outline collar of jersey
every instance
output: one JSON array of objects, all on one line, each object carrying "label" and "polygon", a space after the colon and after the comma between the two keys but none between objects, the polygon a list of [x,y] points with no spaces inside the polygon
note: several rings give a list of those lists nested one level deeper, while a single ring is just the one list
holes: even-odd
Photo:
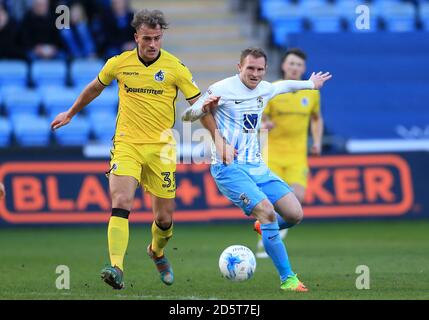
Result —
[{"label": "collar of jersey", "polygon": [[147,63],[140,57],[139,52],[137,47],[136,51],[137,49],[137,56],[141,63],[146,67],[148,67],[155,63],[160,57],[161,55],[161,49],[159,52],[158,56],[153,60]]}]

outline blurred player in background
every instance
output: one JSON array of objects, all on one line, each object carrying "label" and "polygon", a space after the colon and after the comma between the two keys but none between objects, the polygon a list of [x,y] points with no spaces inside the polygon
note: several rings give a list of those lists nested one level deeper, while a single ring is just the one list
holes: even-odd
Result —
[{"label": "blurred player in background", "polygon": [[264,109],[268,101],[279,94],[306,89],[319,89],[331,76],[327,73],[312,74],[308,81],[282,81],[272,84],[262,80],[266,71],[267,57],[263,49],[249,48],[242,52],[238,67],[239,74],[213,84],[204,95],[191,107],[186,110],[181,118],[185,121],[191,121],[201,118],[202,123],[209,131],[213,139],[211,173],[220,191],[232,202],[243,210],[246,215],[251,215],[259,221],[264,245],[280,276],[281,290],[306,292],[307,288],[300,282],[297,276],[292,270],[285,246],[279,235],[279,226],[276,216],[280,216],[291,226],[299,223],[303,216],[301,205],[287,184],[269,170],[261,157],[259,141],[259,130]]},{"label": "blurred player in background", "polygon": [[[268,141],[268,147],[263,151],[268,160],[268,166],[272,171],[289,184],[298,200],[302,204],[304,200],[308,172],[307,143],[310,122],[313,143],[309,154],[320,155],[322,150],[323,122],[320,106],[320,94],[318,90],[301,90],[294,92],[286,93],[278,96],[269,101],[263,115],[263,122],[261,127],[269,130]],[[282,62],[283,80],[301,80],[306,70],[306,55],[301,49],[293,48],[287,51]],[[260,258],[267,258],[268,256],[264,249],[262,239],[258,239],[256,256]],[[284,239],[290,226],[278,216],[281,237]],[[259,221],[255,221],[255,230],[260,233]]]},{"label": "blurred player in background", "polygon": [[191,105],[199,98],[200,91],[193,81],[190,71],[174,56],[161,48],[163,31],[167,26],[163,13],[157,10],[143,10],[135,14],[132,24],[136,31],[135,35],[136,49],[125,52],[108,60],[97,78],[87,86],[70,109],[56,117],[51,126],[56,129],[70,122],[73,117],[94,99],[114,80],[118,81],[120,100],[117,118],[117,122],[112,151],[111,168],[108,173],[110,193],[112,200],[112,213],[108,227],[108,242],[111,265],[103,269],[101,273],[103,280],[115,289],[122,289],[124,285],[123,281],[124,259],[128,244],[129,232],[128,218],[133,206],[136,187],[142,186],[151,196],[154,218],[152,226],[152,241],[146,251],[154,261],[163,283],[170,285],[174,282],[173,269],[164,254],[164,248],[173,234],[173,216],[176,187],[175,175],[176,171],[176,143],[171,130],[175,121],[175,104],[179,88]]}]

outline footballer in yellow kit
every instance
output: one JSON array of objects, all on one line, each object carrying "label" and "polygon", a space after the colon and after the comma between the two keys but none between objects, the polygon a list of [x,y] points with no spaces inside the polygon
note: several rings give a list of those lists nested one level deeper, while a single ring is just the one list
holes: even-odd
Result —
[{"label": "footballer in yellow kit", "polygon": [[106,87],[116,78],[119,89],[119,106],[111,160],[111,172],[117,175],[132,176],[150,193],[159,197],[168,198],[175,198],[175,168],[176,164],[175,141],[171,130],[175,122],[175,112],[178,90],[182,91],[188,101],[200,95],[200,91],[193,81],[190,71],[173,55],[162,49],[156,59],[149,64],[142,61],[138,54],[138,49],[124,53],[109,60],[98,76],[99,81]]},{"label": "footballer in yellow kit", "polygon": [[143,10],[135,13],[131,24],[136,31],[134,37],[137,48],[109,59],[97,77],[83,90],[70,109],[57,115],[51,125],[52,129],[57,129],[69,123],[73,117],[99,95],[113,80],[117,80],[119,89],[119,102],[109,175],[109,189],[112,202],[112,211],[108,226],[108,243],[110,263],[101,270],[101,279],[115,289],[124,289],[124,262],[129,240],[129,217],[133,206],[136,187],[140,185],[150,194],[154,219],[151,230],[152,240],[147,247],[147,254],[153,261],[163,283],[171,286],[175,280],[172,267],[164,252],[167,244],[173,235],[173,219],[176,184],[175,178],[176,166],[175,142],[172,131],[175,121],[175,111],[177,96],[179,89],[191,105],[197,101],[201,91],[193,82],[191,72],[174,56],[161,48],[163,33],[168,26],[163,13],[158,10]]},{"label": "footballer in yellow kit", "polygon": [[320,98],[318,90],[303,90],[293,93],[281,94],[270,101],[263,113],[276,125],[269,131],[268,146],[268,167],[290,185],[298,184],[305,188],[307,185],[308,163],[307,158],[307,145],[308,129],[311,116],[320,114]]}]

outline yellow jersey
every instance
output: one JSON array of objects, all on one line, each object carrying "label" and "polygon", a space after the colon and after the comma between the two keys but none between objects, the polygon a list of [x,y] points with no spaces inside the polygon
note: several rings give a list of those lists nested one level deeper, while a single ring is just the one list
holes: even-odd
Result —
[{"label": "yellow jersey", "polygon": [[318,90],[300,90],[293,93],[288,93],[279,95],[269,101],[264,112],[275,125],[268,135],[268,147],[269,157],[281,157],[278,159],[284,159],[285,155],[297,155],[306,157],[307,151],[307,141],[310,118],[311,114],[318,114],[320,111],[320,95]]},{"label": "yellow jersey", "polygon": [[175,144],[175,140],[171,129],[175,124],[176,102],[179,89],[189,101],[200,95],[200,91],[195,83],[189,70],[180,60],[162,48],[158,57],[150,63],[146,63],[138,56],[138,48],[123,53],[108,60],[99,74],[98,78],[101,84],[108,86],[113,80],[117,79],[119,90],[119,103],[114,141],[120,141],[140,144],[151,143],[166,143]]}]

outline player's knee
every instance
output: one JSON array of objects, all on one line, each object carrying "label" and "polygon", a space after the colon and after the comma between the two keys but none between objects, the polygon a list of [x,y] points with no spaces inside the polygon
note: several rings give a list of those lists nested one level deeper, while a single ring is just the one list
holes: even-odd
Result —
[{"label": "player's knee", "polygon": [[124,193],[118,192],[112,194],[112,206],[116,208],[122,208],[128,210],[130,210],[132,206],[133,202],[134,199],[132,195],[128,195]]},{"label": "player's knee", "polygon": [[172,219],[175,207],[174,203],[167,205],[157,209],[155,213],[156,218],[155,219],[158,225],[164,228],[168,228],[171,224],[172,223]]},{"label": "player's knee", "polygon": [[272,223],[276,221],[276,216],[273,205],[268,201],[263,201],[257,206],[258,210],[257,215],[258,213],[259,219],[262,223]]},{"label": "player's knee", "polygon": [[302,222],[304,216],[303,211],[301,206],[297,206],[292,212],[290,215],[289,221],[290,223],[295,225],[301,223],[301,220]]}]

